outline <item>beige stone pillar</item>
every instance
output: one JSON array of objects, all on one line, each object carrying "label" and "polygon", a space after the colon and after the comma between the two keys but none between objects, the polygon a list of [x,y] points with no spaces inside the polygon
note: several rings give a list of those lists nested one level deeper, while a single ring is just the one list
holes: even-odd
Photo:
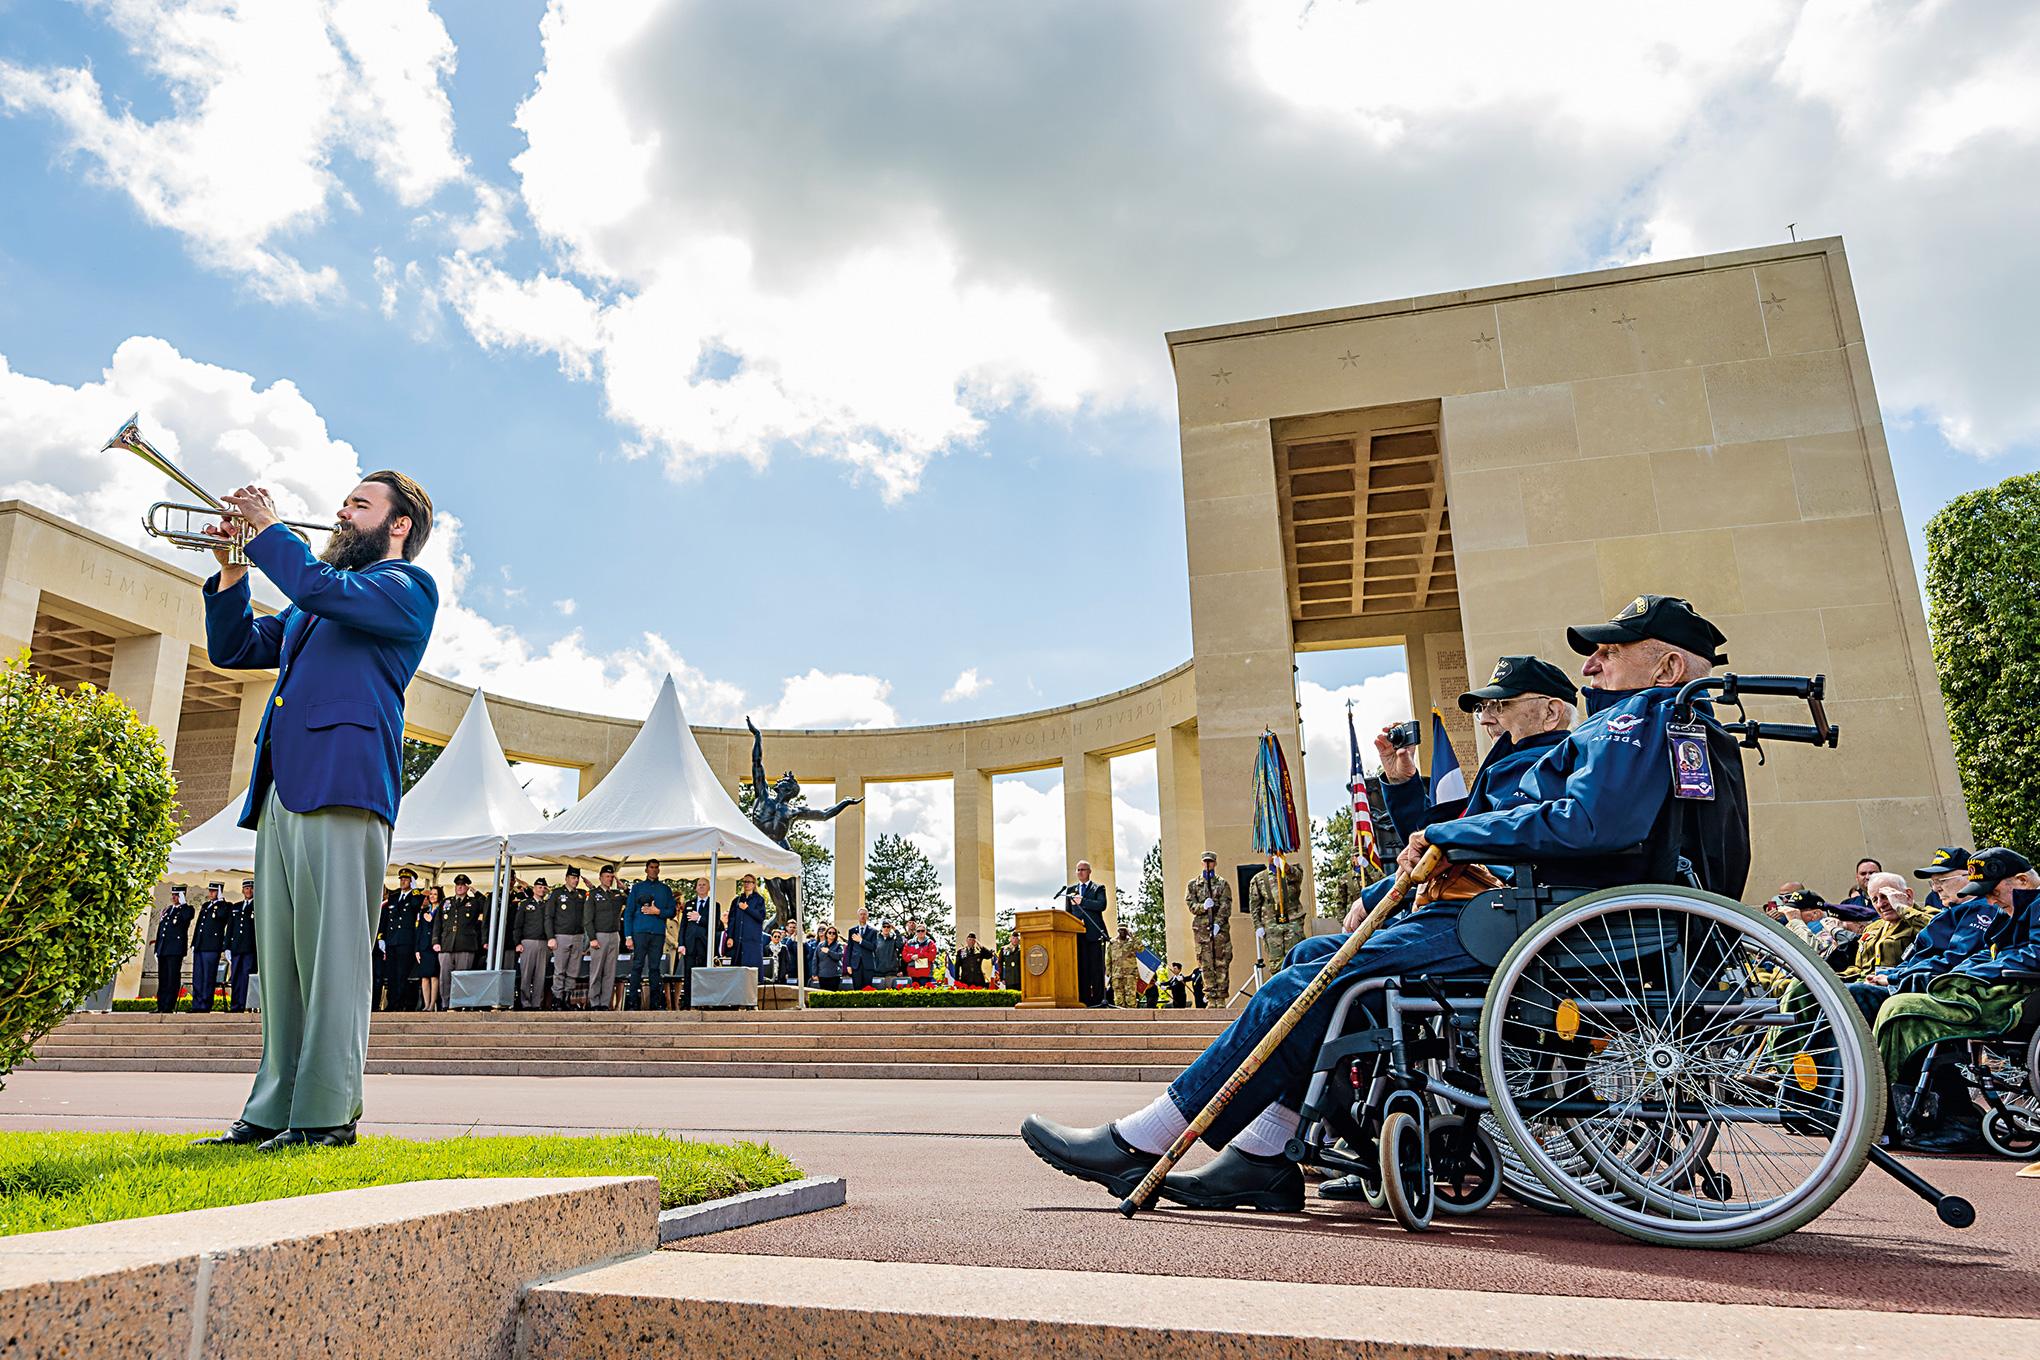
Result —
[{"label": "beige stone pillar", "polygon": [[1090,863],[1093,881],[1105,885],[1108,908],[1108,925],[1116,924],[1116,877],[1109,759],[1100,755],[1080,752],[1065,756],[1062,761],[1067,871],[1074,882],[1076,862],[1081,859]]},{"label": "beige stone pillar", "polygon": [[1194,722],[1162,730],[1156,737],[1157,778],[1169,959],[1195,967],[1191,920],[1183,888],[1201,869],[1201,856],[1204,849],[1204,823],[1197,728]]},{"label": "beige stone pillar", "polygon": [[[1236,880],[1235,866],[1253,861],[1253,770],[1261,732],[1273,729],[1292,771],[1300,834],[1307,839],[1308,813],[1302,770],[1294,672],[1294,643],[1269,421],[1250,420],[1185,427],[1182,433],[1187,554],[1199,714],[1198,735],[1205,837],[1228,880]],[[1312,894],[1309,854],[1299,847],[1306,901]]]},{"label": "beige stone pillar", "polygon": [[11,658],[30,645],[39,607],[40,589],[24,582],[0,576],[0,659]]},{"label": "beige stone pillar", "polygon": [[256,754],[255,742],[268,703],[273,681],[268,675],[252,675],[243,682],[239,707],[230,784],[230,799],[237,802],[243,799],[252,780]]},{"label": "beige stone pillar", "polygon": [[[841,928],[854,923],[857,910],[864,905],[865,896],[866,834],[866,805],[861,802],[847,808],[833,820],[835,843],[833,870],[834,921]],[[861,773],[838,773],[834,782],[835,801],[866,795],[865,781]]]},{"label": "beige stone pillar", "polygon": [[973,931],[988,948],[995,939],[995,879],[993,795],[993,777],[984,771],[966,768],[953,772],[956,923],[957,939]]},{"label": "beige stone pillar", "polygon": [[177,737],[190,650],[189,644],[158,634],[116,639],[108,687],[110,692],[128,703],[143,721],[157,728],[166,752],[174,764]]}]

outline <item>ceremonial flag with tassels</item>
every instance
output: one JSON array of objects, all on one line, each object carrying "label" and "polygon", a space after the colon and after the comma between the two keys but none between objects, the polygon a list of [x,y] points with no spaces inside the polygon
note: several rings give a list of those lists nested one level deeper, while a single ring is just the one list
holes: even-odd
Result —
[{"label": "ceremonial flag with tassels", "polygon": [[1284,855],[1294,852],[1300,844],[1294,792],[1285,758],[1273,731],[1263,731],[1254,772],[1254,802],[1255,806],[1254,847],[1258,852]]},{"label": "ceremonial flag with tassels", "polygon": [[1379,876],[1381,867],[1365,779],[1361,750],[1349,701],[1347,710],[1349,733],[1350,763],[1349,787],[1354,851],[1354,867],[1368,880]]}]

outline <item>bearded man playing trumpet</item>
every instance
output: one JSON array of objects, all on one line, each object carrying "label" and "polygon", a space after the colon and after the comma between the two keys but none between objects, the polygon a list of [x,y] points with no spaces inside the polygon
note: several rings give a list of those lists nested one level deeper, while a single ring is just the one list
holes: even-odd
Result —
[{"label": "bearded man playing trumpet", "polygon": [[[405,688],[420,664],[437,613],[437,584],[414,562],[432,530],[432,500],[411,477],[388,470],[372,473],[344,499],[331,540],[319,556],[281,520],[268,491],[248,485],[220,498],[228,516],[203,531],[216,540],[220,571],[203,585],[209,660],[222,669],[276,669],[277,677],[258,732],[256,761],[239,825],[256,830],[257,934],[263,1042],[262,1061],[242,1116],[224,1134],[201,1142],[276,1148],[351,1145],[362,1109],[375,919],[399,797]],[[255,617],[246,573],[252,564],[291,602],[279,616]]]}]

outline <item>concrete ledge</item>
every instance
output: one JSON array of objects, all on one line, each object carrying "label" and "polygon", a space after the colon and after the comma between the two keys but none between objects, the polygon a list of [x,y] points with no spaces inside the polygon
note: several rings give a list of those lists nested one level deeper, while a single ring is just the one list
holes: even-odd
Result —
[{"label": "concrete ledge", "polygon": [[525,1284],[656,1248],[659,1187],[652,1177],[434,1180],[351,1190],[0,1238],[0,1351],[12,1360],[64,1357],[283,1357],[414,1354],[454,1360],[508,1360],[512,1353],[518,1296]]},{"label": "concrete ledge", "polygon": [[1397,1287],[1320,1285],[669,1251],[608,1266],[528,1291],[520,1330],[519,1360],[580,1360],[680,1352],[696,1360],[743,1360],[762,1355],[872,1355],[939,1360],[996,1353],[1011,1360],[1144,1354],[1166,1328],[1171,1360],[1348,1360],[1352,1357],[1416,1357],[1425,1360],[1579,1357],[1585,1360],[1822,1360],[1900,1355],[1912,1360],[1974,1360],[1980,1356],[2040,1355],[2040,1321],[1837,1310],[1453,1292]]},{"label": "concrete ledge", "polygon": [[840,1206],[846,1201],[846,1184],[842,1177],[812,1177],[697,1205],[665,1210],[658,1217],[658,1239],[661,1244]]}]

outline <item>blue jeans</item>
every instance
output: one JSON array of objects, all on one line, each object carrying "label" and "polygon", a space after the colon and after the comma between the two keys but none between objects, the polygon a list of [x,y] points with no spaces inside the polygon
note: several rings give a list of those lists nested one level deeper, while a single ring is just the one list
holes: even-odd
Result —
[{"label": "blue jeans", "polygon": [[[1359,949],[1324,996],[1308,1011],[1254,1076],[1237,1092],[1203,1138],[1212,1147],[1221,1148],[1266,1107],[1277,1102],[1293,1109],[1300,1107],[1340,989],[1367,978],[1478,973],[1485,970],[1461,948],[1457,934],[1458,904],[1437,904],[1386,923]],[[1262,985],[1245,1010],[1169,1087],[1169,1097],[1186,1118],[1195,1118],[1343,943],[1343,934],[1309,937],[1290,951],[1284,967]]]},{"label": "blue jeans", "polygon": [[633,936],[633,946],[627,983],[625,1005],[626,1009],[638,1009],[642,1003],[652,1009],[664,1009],[664,976],[663,935]]}]

